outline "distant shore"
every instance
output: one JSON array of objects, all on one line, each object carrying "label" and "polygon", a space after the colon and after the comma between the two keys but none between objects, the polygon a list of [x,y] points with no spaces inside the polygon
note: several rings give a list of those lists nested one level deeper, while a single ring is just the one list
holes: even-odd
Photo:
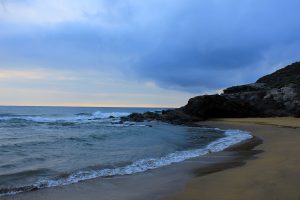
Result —
[{"label": "distant shore", "polygon": [[263,151],[263,153],[257,155],[258,158],[247,162],[243,167],[233,168],[209,175],[194,178],[188,183],[183,191],[164,199],[165,200],[182,200],[186,199],[193,200],[199,199],[204,200],[216,199],[221,200],[264,200],[268,199],[289,200],[300,200],[300,159],[299,155],[300,151],[300,118],[246,118],[244,119],[219,119],[211,121],[202,122],[198,124],[212,126],[226,129],[231,128],[249,131],[254,135],[263,139],[264,143],[254,148],[259,151]]},{"label": "distant shore", "polygon": [[[198,124],[207,126],[216,127],[223,129],[238,129],[251,132],[256,138],[231,148],[226,151],[215,153],[157,169],[133,175],[108,178],[99,178],[71,185],[51,188],[10,196],[0,197],[1,200],[10,200],[14,199],[31,200],[43,199],[47,200],[72,199],[76,200],[87,199],[91,200],[96,199],[106,200],[123,199],[182,199],[186,200],[227,199],[233,200],[248,199],[293,199],[298,200],[300,196],[299,185],[300,165],[299,153],[300,129],[294,126],[300,123],[300,119],[292,118],[266,118],[262,119],[256,118],[248,119],[220,119],[212,121],[199,122]],[[264,139],[262,145],[256,146],[260,142],[258,138]],[[255,146],[254,150],[250,150]]]}]

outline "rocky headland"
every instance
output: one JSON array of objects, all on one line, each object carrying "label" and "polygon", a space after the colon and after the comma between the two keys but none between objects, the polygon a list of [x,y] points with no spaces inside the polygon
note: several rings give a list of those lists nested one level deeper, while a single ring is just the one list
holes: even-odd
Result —
[{"label": "rocky headland", "polygon": [[142,114],[138,113],[133,113],[127,117],[123,117],[121,121],[132,121],[139,122],[147,120],[157,120],[177,124],[183,124],[192,123],[196,121],[206,120],[212,118],[228,118],[263,117],[278,117],[289,116],[300,117],[300,62],[296,62],[281,69],[273,73],[260,78],[254,83],[243,85],[235,86],[224,89],[222,94],[207,95],[197,96],[190,99],[186,105],[180,108],[172,110],[165,110],[159,113],[151,112],[147,112]]}]

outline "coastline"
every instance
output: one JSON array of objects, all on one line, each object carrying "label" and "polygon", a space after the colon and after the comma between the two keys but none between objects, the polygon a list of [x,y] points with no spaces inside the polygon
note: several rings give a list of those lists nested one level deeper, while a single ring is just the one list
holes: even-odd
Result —
[{"label": "coastline", "polygon": [[167,196],[172,195],[176,192],[182,191],[186,184],[196,176],[205,176],[222,170],[244,165],[246,159],[252,158],[257,152],[242,153],[234,151],[224,151],[215,153],[197,158],[188,160],[175,164],[144,172],[131,175],[118,176],[109,178],[98,178],[77,183],[77,184],[47,188],[35,191],[27,192],[9,196],[0,197],[1,200],[61,200],[84,200],[82,199],[97,200],[99,199],[104,200],[141,200],[139,199],[148,200],[161,199]]},{"label": "coastline", "polygon": [[102,199],[159,199],[167,195],[170,195],[177,191],[181,190],[188,181],[197,174],[197,176],[201,176],[215,172],[245,164],[245,160],[252,157],[259,152],[250,150],[254,147],[262,142],[256,138],[252,138],[230,147],[225,151],[221,151],[216,153],[212,153],[178,163],[156,169],[132,175],[118,176],[107,178],[97,178],[70,185],[42,189],[35,191],[27,192],[9,196],[4,196],[0,198],[5,200],[14,199],[84,199],[98,199],[100,195]]},{"label": "coastline", "polygon": [[[107,178],[98,178],[70,185],[43,189],[36,191],[21,193],[16,195],[0,197],[1,200],[13,200],[20,199],[25,200],[46,199],[44,200],[71,199],[77,200],[86,199],[101,199],[105,200],[118,199],[147,199],[151,200],[156,199],[228,199],[232,200],[237,199],[277,199],[298,199],[299,193],[297,189],[299,185],[299,160],[297,157],[300,147],[297,147],[297,141],[300,141],[300,133],[298,128],[289,128],[289,123],[285,126],[263,125],[252,122],[234,122],[234,118],[229,121],[224,120],[199,122],[198,125],[221,128],[222,129],[237,129],[251,132],[254,138],[232,146],[223,151],[214,153],[156,169],[132,175],[119,176]],[[262,145],[256,146],[261,143],[260,138],[265,142]]]},{"label": "coastline", "polygon": [[204,176],[193,178],[185,187],[183,191],[162,199],[166,200],[197,199],[210,200],[208,199],[237,200],[241,199],[246,200],[284,199],[287,200],[300,200],[300,194],[299,188],[300,184],[300,160],[299,156],[300,148],[299,144],[300,138],[300,128],[294,126],[295,121],[300,126],[300,118],[283,118],[281,121],[280,118],[248,118],[243,119],[221,119],[197,123],[201,125],[212,126],[220,128],[234,128],[249,131],[255,136],[263,139],[264,143],[256,147],[255,150],[264,152],[262,154],[258,154],[256,159],[248,161],[245,166],[230,169]]}]

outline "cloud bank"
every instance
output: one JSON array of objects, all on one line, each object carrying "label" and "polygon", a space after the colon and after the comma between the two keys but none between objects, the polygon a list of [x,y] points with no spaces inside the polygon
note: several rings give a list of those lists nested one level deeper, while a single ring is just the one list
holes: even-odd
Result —
[{"label": "cloud bank", "polygon": [[176,90],[200,93],[219,89],[232,85],[254,81],[260,76],[299,59],[300,51],[300,14],[298,10],[300,2],[296,0],[280,0],[276,1],[268,0],[245,0],[241,1],[229,0],[162,0],[141,1],[137,0],[88,0],[84,1],[68,0],[55,1],[45,0],[13,0],[11,1],[2,1],[2,8],[0,14],[1,29],[0,34],[0,67],[42,66],[46,68],[54,68],[74,70],[82,69],[95,70],[99,72],[121,73],[125,79],[139,80],[154,83],[160,87]]}]

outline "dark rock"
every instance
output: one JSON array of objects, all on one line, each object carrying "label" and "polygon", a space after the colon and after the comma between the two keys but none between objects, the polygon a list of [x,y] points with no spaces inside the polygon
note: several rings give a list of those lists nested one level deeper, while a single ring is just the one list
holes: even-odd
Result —
[{"label": "dark rock", "polygon": [[145,112],[143,115],[144,118],[148,120],[156,120],[161,116],[157,113],[153,112]]},{"label": "dark rock", "polygon": [[209,118],[230,117],[261,117],[284,116],[299,116],[300,111],[300,62],[297,62],[266,76],[261,78],[255,83],[245,85],[230,87],[224,90],[224,93],[220,95],[207,95],[191,98],[187,105],[181,108],[187,115],[190,115],[205,119]]},{"label": "dark rock", "polygon": [[122,121],[131,121],[138,122],[149,121],[153,121],[153,120],[166,122],[174,124],[183,124],[198,121],[203,119],[197,118],[199,117],[192,116],[183,112],[183,111],[179,109],[174,109],[176,110],[165,110],[160,113],[162,114],[159,114],[155,112],[147,112],[142,114],[140,113],[133,113],[126,117],[122,117],[121,120]]},{"label": "dark rock", "polygon": [[205,96],[200,96],[190,99],[187,105],[181,108],[186,114],[194,116],[198,118],[206,119],[211,118],[234,117],[239,117],[254,116],[257,111],[249,103],[228,98],[226,96],[216,95],[203,95]]},{"label": "dark rock", "polygon": [[265,84],[263,83],[256,83],[254,84],[249,84],[245,85],[237,86],[230,87],[226,89],[224,89],[223,93],[226,94],[238,93],[243,92],[247,92],[260,91],[265,90],[267,89]]},{"label": "dark rock", "polygon": [[291,116],[300,117],[300,62],[297,62],[266,76],[261,78],[255,83],[246,85],[236,86],[225,89],[223,94],[197,96],[189,100],[187,105],[177,109],[171,110],[164,110],[159,113],[155,112],[147,112],[143,114],[135,113],[121,119],[123,120],[134,121],[138,122],[146,120],[158,120],[175,124],[186,124],[201,120],[205,120],[211,118],[240,117],[263,117],[286,116]]},{"label": "dark rock", "polygon": [[145,120],[145,116],[144,118],[143,114],[139,113],[134,113],[130,114],[131,115],[125,117],[121,117],[121,121],[130,121],[139,122],[143,122]]},{"label": "dark rock", "polygon": [[258,79],[256,83],[264,83],[269,86],[273,88],[281,88],[287,86],[291,84],[294,84],[300,87],[300,62],[296,62],[271,74]]},{"label": "dark rock", "polygon": [[194,116],[190,114],[185,113],[182,109],[177,109],[173,110],[169,110],[162,112],[160,119],[161,121],[168,122],[175,124],[184,124],[193,122],[203,120],[203,119],[196,116]]}]

